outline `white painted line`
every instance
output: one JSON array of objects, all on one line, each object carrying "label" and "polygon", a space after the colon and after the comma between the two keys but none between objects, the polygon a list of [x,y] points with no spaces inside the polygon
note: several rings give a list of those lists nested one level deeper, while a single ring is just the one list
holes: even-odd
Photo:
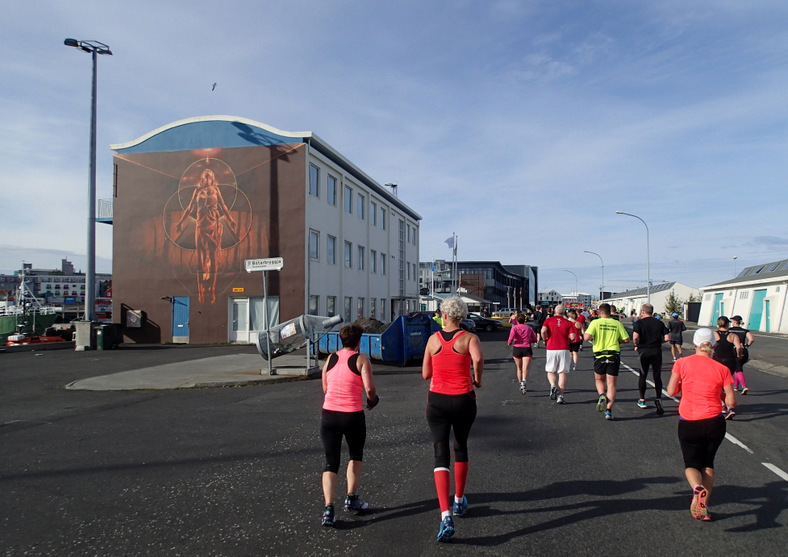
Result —
[{"label": "white painted line", "polygon": [[729,433],[726,432],[725,437],[727,439],[734,444],[739,446],[749,453],[750,454],[754,454],[752,450],[736,438]]},{"label": "white painted line", "polygon": [[782,478],[783,480],[788,481],[788,473],[785,472],[778,467],[770,463],[763,462],[763,465],[774,473]]}]

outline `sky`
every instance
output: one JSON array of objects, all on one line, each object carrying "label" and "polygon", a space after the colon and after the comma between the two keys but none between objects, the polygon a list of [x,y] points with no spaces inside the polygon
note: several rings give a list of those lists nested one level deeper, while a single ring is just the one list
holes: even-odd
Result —
[{"label": "sky", "polygon": [[[114,54],[98,58],[97,199],[112,199],[112,144],[128,142],[171,122],[195,116],[230,115],[252,119],[285,131],[313,131],[380,184],[397,183],[398,197],[421,216],[420,261],[452,258],[446,239],[457,233],[458,259],[538,266],[540,290],[598,292],[603,274],[607,290],[617,291],[675,280],[695,288],[729,279],[746,266],[788,258],[785,185],[788,172],[788,4],[783,0],[662,0],[653,3],[628,0],[373,0],[215,1],[141,0],[130,2],[35,0],[4,5],[0,51],[0,187],[3,210],[0,219],[0,273],[11,273],[27,261],[35,268],[59,268],[63,258],[85,271],[91,71],[90,54],[63,45],[65,37],[106,42]],[[96,272],[112,271],[112,227],[97,223]],[[643,222],[615,211],[636,214]]]}]

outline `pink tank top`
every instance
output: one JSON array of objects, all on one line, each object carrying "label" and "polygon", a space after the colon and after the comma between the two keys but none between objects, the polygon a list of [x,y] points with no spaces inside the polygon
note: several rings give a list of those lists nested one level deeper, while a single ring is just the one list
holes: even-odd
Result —
[{"label": "pink tank top", "polygon": [[471,364],[472,360],[470,354],[460,354],[454,350],[454,343],[467,331],[460,331],[449,341],[444,340],[440,332],[435,333],[441,343],[442,349],[431,358],[433,373],[429,391],[442,394],[453,395],[465,394],[473,390],[473,383],[471,373]]},{"label": "pink tank top", "polygon": [[360,371],[355,365],[359,353],[348,349],[342,349],[335,353],[339,361],[326,370],[326,380],[327,388],[322,409],[341,412],[352,412],[363,411],[362,397],[363,393],[363,382]]}]

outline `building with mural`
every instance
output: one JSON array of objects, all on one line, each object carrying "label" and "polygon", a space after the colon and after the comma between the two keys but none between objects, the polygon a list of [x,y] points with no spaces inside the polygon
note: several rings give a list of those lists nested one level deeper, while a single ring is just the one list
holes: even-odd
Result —
[{"label": "building with mural", "polygon": [[[421,216],[312,132],[287,132],[247,119],[229,116],[209,116],[181,120],[155,130],[131,142],[113,145],[115,170],[113,220],[113,312],[124,326],[125,342],[251,342],[258,331],[264,330],[266,314],[271,325],[303,314],[342,315],[346,321],[371,316],[385,322],[418,308],[418,241]],[[246,273],[245,260],[283,257],[282,270],[266,272],[267,306],[264,298],[262,272]]]}]

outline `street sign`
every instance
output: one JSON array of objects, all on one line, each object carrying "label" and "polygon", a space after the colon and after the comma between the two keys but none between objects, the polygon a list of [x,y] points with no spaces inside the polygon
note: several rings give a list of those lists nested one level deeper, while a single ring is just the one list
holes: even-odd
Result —
[{"label": "street sign", "polygon": [[277,258],[255,259],[249,259],[245,260],[245,269],[248,273],[259,271],[277,271],[283,269],[284,262],[282,257],[275,257]]}]

